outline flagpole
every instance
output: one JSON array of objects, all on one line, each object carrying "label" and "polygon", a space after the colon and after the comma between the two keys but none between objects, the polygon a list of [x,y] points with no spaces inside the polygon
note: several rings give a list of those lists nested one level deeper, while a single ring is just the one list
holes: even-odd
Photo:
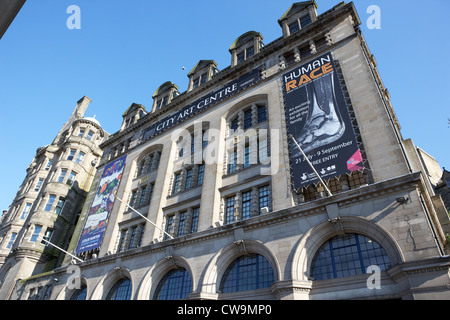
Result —
[{"label": "flagpole", "polygon": [[61,251],[69,255],[75,259],[81,262],[85,262],[84,261],[68,252],[57,246],[50,242],[45,239],[43,239],[41,240],[46,242],[46,243],[51,245]]},{"label": "flagpole", "polygon": [[159,227],[154,223],[146,217],[130,206],[122,200],[120,198],[116,197],[116,199],[117,199],[128,207],[143,218],[147,221],[151,223],[154,226],[161,231],[172,239],[174,239],[171,235],[161,228]]},{"label": "flagpole", "polygon": [[333,196],[333,195],[324,182],[321,177],[316,170],[302,149],[297,142],[293,136],[294,135],[289,135],[292,139],[305,158],[305,159],[307,162],[319,179],[329,195],[329,196]]}]

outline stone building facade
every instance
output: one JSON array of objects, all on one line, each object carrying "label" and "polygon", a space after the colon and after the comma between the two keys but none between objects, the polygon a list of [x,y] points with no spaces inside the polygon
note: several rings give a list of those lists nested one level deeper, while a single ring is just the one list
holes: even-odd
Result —
[{"label": "stone building facade", "polygon": [[51,144],[38,149],[32,162],[27,169],[27,174],[8,211],[1,217],[0,232],[0,299],[8,299],[18,280],[53,270],[62,264],[64,255],[47,241],[61,248],[67,248],[92,180],[95,174],[96,164],[100,160],[102,153],[99,145],[107,136],[96,119],[83,116],[91,100],[87,97],[83,97],[78,103],[72,115]]},{"label": "stone building facade", "polygon": [[[152,110],[146,111],[143,105],[132,104],[123,115],[123,126],[100,146],[104,151],[72,239],[63,265],[46,275],[22,280],[10,294],[9,299],[93,300],[116,299],[190,299],[195,300],[250,299],[310,300],[319,299],[449,299],[449,259],[445,254],[447,216],[441,199],[435,194],[412,141],[403,141],[397,118],[377,69],[376,63],[359,28],[361,23],[353,3],[341,3],[319,15],[314,0],[294,4],[279,18],[280,38],[264,46],[262,34],[251,31],[237,38],[230,48],[231,62],[229,67],[219,71],[213,60],[202,60],[189,72],[189,89],[181,94],[175,84],[167,81],[154,92]],[[307,174],[294,168],[291,130],[287,125],[290,115],[286,110],[287,90],[300,88],[300,83],[287,82],[303,71],[314,79],[331,72],[330,57],[334,60],[334,86],[341,91],[353,138],[359,153],[348,161],[348,171],[298,186],[293,183]],[[307,135],[302,142],[303,147],[319,141],[328,146],[333,136],[341,132],[343,115],[325,111],[309,115]],[[334,170],[332,165],[322,169],[319,164],[335,158],[331,152],[345,147],[341,145],[323,150],[324,156],[313,163],[320,173]],[[309,97],[307,105],[319,104],[318,92],[314,98]],[[35,293],[41,287],[46,287],[47,296]],[[378,280],[372,286],[368,279],[373,273]],[[323,65],[309,69],[314,61],[322,61]],[[336,101],[328,104],[331,111]]]}]

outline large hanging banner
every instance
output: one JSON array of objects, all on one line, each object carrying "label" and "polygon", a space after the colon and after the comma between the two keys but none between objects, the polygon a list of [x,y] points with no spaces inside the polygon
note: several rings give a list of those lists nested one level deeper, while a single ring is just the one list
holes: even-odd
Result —
[{"label": "large hanging banner", "polygon": [[114,203],[116,194],[122,177],[122,175],[126,160],[126,155],[108,164],[105,168],[100,181],[99,186],[90,210],[76,250],[76,254],[99,248],[101,244],[108,222],[109,217]]},{"label": "large hanging banner", "polygon": [[[287,130],[288,134],[293,136],[316,170],[324,180],[355,171],[363,169],[362,158],[356,139],[342,90],[339,83],[331,51],[287,73],[282,76]],[[294,190],[316,183],[319,179],[294,142],[289,137],[290,163]]]}]

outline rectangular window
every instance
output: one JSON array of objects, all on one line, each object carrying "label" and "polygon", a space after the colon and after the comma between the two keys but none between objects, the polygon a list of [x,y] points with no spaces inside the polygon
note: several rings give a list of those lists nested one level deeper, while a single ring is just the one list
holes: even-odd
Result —
[{"label": "rectangular window", "polygon": [[141,247],[144,233],[145,229],[145,224],[142,224],[141,227],[138,241],[137,246],[137,247]]},{"label": "rectangular window", "polygon": [[181,173],[176,173],[174,177],[174,181],[173,185],[172,194],[176,194],[177,193],[180,191],[181,177]]},{"label": "rectangular window", "polygon": [[199,85],[199,78],[195,78],[193,81],[193,88],[197,88]]},{"label": "rectangular window", "polygon": [[139,201],[139,206],[137,207],[143,207],[145,204],[145,198],[147,191],[147,186],[143,186],[145,187],[141,188],[141,193]]},{"label": "rectangular window", "polygon": [[69,154],[67,158],[67,160],[72,161],[75,155],[76,151],[75,149],[70,149]]},{"label": "rectangular window", "polygon": [[295,21],[295,22],[289,25],[289,30],[290,34],[292,34],[300,30],[299,26],[298,21]]},{"label": "rectangular window", "polygon": [[261,210],[262,208],[267,207],[269,210],[270,212],[271,208],[270,197],[271,194],[269,186],[264,186],[259,188],[259,202],[260,214],[262,213]]},{"label": "rectangular window", "polygon": [[16,241],[17,233],[12,233],[9,241],[7,244],[6,249],[11,249],[13,244],[14,244],[15,239]]},{"label": "rectangular window", "polygon": [[49,212],[50,212],[51,209],[56,198],[56,196],[54,195],[50,195],[47,201],[47,203],[44,209],[44,211]]},{"label": "rectangular window", "polygon": [[79,164],[81,164],[82,163],[85,156],[85,153],[81,152],[78,154],[78,156],[75,162]]},{"label": "rectangular window", "polygon": [[204,176],[205,164],[204,166],[203,164],[198,167],[197,185],[197,186],[201,186],[203,184]]},{"label": "rectangular window", "polygon": [[246,130],[252,127],[252,111],[251,109],[244,111],[244,130]]},{"label": "rectangular window", "polygon": [[226,199],[225,216],[225,225],[234,221],[235,203],[235,197],[233,196]]},{"label": "rectangular window", "polygon": [[89,131],[87,136],[86,139],[90,141],[92,140],[94,133],[93,131]]},{"label": "rectangular window", "polygon": [[198,228],[199,212],[199,207],[193,209],[192,218],[191,227],[191,231],[192,233],[197,232]]},{"label": "rectangular window", "polygon": [[39,191],[44,181],[44,178],[39,178],[38,182],[37,182],[35,187],[34,190],[35,191]]},{"label": "rectangular window", "polygon": [[60,199],[57,204],[55,210],[55,214],[60,215],[64,206],[65,202],[65,200],[64,199]]},{"label": "rectangular window", "polygon": [[131,231],[130,239],[128,247],[128,249],[131,249],[135,247],[135,244],[134,243],[136,235],[137,227],[133,227]]},{"label": "rectangular window", "polygon": [[247,192],[242,193],[242,220],[245,220],[250,218],[251,216],[251,205],[252,195],[251,191]]},{"label": "rectangular window", "polygon": [[42,227],[43,226],[40,226],[36,225],[34,229],[32,236],[31,234],[30,242],[34,242],[34,244],[37,240],[41,231]]},{"label": "rectangular window", "polygon": [[130,207],[134,207],[134,204],[136,200],[137,194],[137,190],[133,190],[130,198],[129,205]]},{"label": "rectangular window", "polygon": [[59,176],[57,180],[57,182],[62,183],[64,180],[67,173],[67,169],[62,169]]},{"label": "rectangular window", "polygon": [[192,173],[193,173],[192,169],[188,169],[186,173],[186,177],[185,190],[189,190],[191,188],[192,182]]},{"label": "rectangular window", "polygon": [[244,160],[244,168],[247,168],[251,166],[250,157],[250,147],[248,144],[246,147],[245,145]]},{"label": "rectangular window", "polygon": [[302,28],[303,28],[310,24],[311,22],[311,17],[308,15],[305,16],[300,19],[300,22]]},{"label": "rectangular window", "polygon": [[200,83],[202,84],[206,82],[207,80],[207,74],[206,73],[201,75],[201,79]]},{"label": "rectangular window", "polygon": [[20,218],[20,219],[24,220],[27,216],[31,208],[32,204],[30,203],[26,203],[25,207]]},{"label": "rectangular window", "polygon": [[154,156],[155,155],[153,155],[149,157],[149,160],[147,168],[147,173],[151,172],[153,166]]},{"label": "rectangular window", "polygon": [[227,170],[228,174],[230,174],[236,172],[237,166],[237,150],[234,150],[229,156],[229,161],[230,159]]},{"label": "rectangular window", "polygon": [[[166,217],[167,224],[166,222],[166,227],[165,229],[166,233],[170,234],[174,233],[173,232],[174,216],[173,215]],[[168,240],[169,238],[167,234],[164,234],[164,240]]]},{"label": "rectangular window", "polygon": [[84,128],[80,128],[79,132],[78,137],[83,137],[85,132],[85,129]]},{"label": "rectangular window", "polygon": [[120,252],[123,250],[124,243],[127,230],[121,230],[120,235],[117,251]]},{"label": "rectangular window", "polygon": [[249,47],[251,48],[246,49],[246,59],[248,59],[254,55],[254,47]]},{"label": "rectangular window", "polygon": [[52,165],[53,164],[53,160],[51,160],[49,159],[45,168],[45,170],[47,170],[48,171]]},{"label": "rectangular window", "polygon": [[237,117],[231,121],[230,124],[230,129],[235,130],[233,131],[237,131],[239,126],[239,118]]},{"label": "rectangular window", "polygon": [[258,106],[258,123],[259,123],[263,122],[267,120],[267,110],[266,106]]},{"label": "rectangular window", "polygon": [[238,54],[237,55],[237,63],[240,63],[245,60],[245,51],[242,52]]},{"label": "rectangular window", "polygon": [[46,246],[49,244],[46,241],[50,242],[51,240],[51,238],[53,234],[53,230],[51,229],[47,229],[43,237],[43,240],[47,240],[45,241],[40,242]]},{"label": "rectangular window", "polygon": [[183,235],[184,235],[184,231],[186,218],[186,212],[182,212],[181,214],[180,212],[180,218],[178,228],[177,236],[179,237]]},{"label": "rectangular window", "polygon": [[75,172],[71,171],[71,173],[69,175],[68,179],[66,183],[67,184],[71,186],[73,185],[76,179],[77,174]]}]

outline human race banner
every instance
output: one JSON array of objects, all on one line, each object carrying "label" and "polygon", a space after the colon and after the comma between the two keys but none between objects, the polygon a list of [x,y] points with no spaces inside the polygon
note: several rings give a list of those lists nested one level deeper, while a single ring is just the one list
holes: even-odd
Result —
[{"label": "human race banner", "polygon": [[[324,180],[355,171],[363,169],[362,158],[356,139],[342,90],[339,83],[333,58],[331,52],[329,52],[283,75],[282,79],[287,129],[288,134],[293,136],[316,170]],[[290,162],[294,191],[319,181],[317,176],[293,141],[289,137]]]},{"label": "human race banner", "polygon": [[115,198],[121,179],[126,160],[126,155],[108,164],[105,168],[100,181],[99,186],[90,210],[76,250],[76,254],[99,248],[102,242],[103,238],[108,222],[110,214],[114,204]]}]

